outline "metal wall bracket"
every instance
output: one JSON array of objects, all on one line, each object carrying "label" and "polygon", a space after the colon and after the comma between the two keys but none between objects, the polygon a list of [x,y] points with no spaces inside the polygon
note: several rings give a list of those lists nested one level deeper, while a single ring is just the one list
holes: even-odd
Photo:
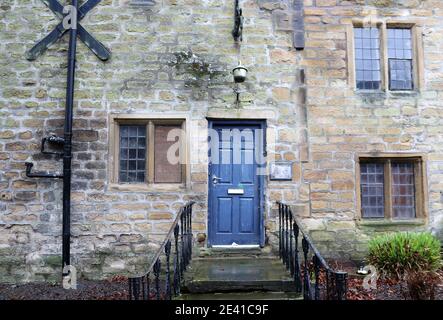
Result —
[{"label": "metal wall bracket", "polygon": [[[70,30],[64,27],[63,21],[60,21],[58,25],[45,37],[41,40],[32,48],[26,52],[26,59],[33,61],[65,34]],[[80,23],[78,23],[76,31],[80,39],[100,60],[105,61],[109,60],[111,56],[111,52],[99,41],[92,36],[86,29],[84,29]],[[55,15],[61,19],[65,18],[64,7],[58,0],[41,0]],[[86,14],[90,11],[102,0],[89,0],[84,2],[78,9],[77,20],[79,22],[86,16]]]},{"label": "metal wall bracket", "polygon": [[107,48],[84,29],[79,22],[102,0],[83,0],[79,6],[79,0],[64,1],[62,3],[58,0],[42,0],[55,15],[63,20],[67,16],[65,12],[67,8],[63,4],[67,3],[70,3],[70,7],[69,14],[74,13],[77,17],[74,27],[65,28],[63,21],[60,21],[58,25],[45,37],[26,53],[27,60],[34,60],[66,33],[69,33],[69,43],[67,55],[67,71],[66,94],[64,129],[64,139],[55,136],[50,137],[42,141],[42,149],[45,153],[45,146],[46,142],[50,142],[59,144],[63,144],[63,175],[55,173],[40,172],[34,173],[30,172],[34,164],[26,162],[26,176],[30,177],[53,178],[63,178],[62,241],[62,273],[64,277],[72,272],[69,268],[64,268],[71,265],[70,261],[71,217],[71,194],[72,150],[73,114],[75,85],[76,60],[77,46],[77,37],[100,59],[104,61],[108,60],[111,56],[110,52]]},{"label": "metal wall bracket", "polygon": [[241,90],[240,89],[239,85],[237,82],[234,87],[233,91],[236,96],[235,104],[238,109],[240,106],[241,101],[240,100],[240,94],[245,92]]},{"label": "metal wall bracket", "polygon": [[235,24],[234,25],[234,29],[232,30],[232,34],[234,38],[235,41],[242,41],[242,34],[244,18],[242,15],[242,10],[239,5],[239,0],[235,0],[235,13],[234,20]]},{"label": "metal wall bracket", "polygon": [[46,143],[48,143],[56,145],[60,147],[62,147],[64,144],[64,138],[56,136],[57,135],[50,135],[49,137],[45,137],[42,139],[41,146],[41,153],[45,154],[49,154],[54,155],[63,156],[64,153],[62,152],[56,152],[46,151],[45,149]]},{"label": "metal wall bracket", "polygon": [[26,167],[26,176],[32,178],[59,178],[59,179],[63,178],[63,175],[58,173],[40,172],[36,172],[32,173],[31,171],[33,166],[33,163],[27,162],[25,163]]}]

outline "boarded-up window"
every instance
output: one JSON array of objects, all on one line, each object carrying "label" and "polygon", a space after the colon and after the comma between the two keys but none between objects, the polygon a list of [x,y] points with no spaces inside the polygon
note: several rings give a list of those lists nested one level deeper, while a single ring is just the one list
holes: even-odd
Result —
[{"label": "boarded-up window", "polygon": [[422,162],[417,158],[387,158],[377,158],[363,159],[360,162],[360,182],[361,208],[362,218],[380,218],[403,219],[412,219],[422,215],[419,209],[423,210],[423,183]]},{"label": "boarded-up window", "polygon": [[154,183],[178,183],[182,181],[182,166],[180,162],[180,137],[181,127],[176,125],[155,125],[154,152]]},{"label": "boarded-up window", "polygon": [[182,131],[183,121],[170,120],[137,120],[137,123],[123,123],[119,124],[118,149],[118,168],[116,165],[116,174],[118,174],[118,182],[123,183],[182,183],[184,166],[182,155]]}]

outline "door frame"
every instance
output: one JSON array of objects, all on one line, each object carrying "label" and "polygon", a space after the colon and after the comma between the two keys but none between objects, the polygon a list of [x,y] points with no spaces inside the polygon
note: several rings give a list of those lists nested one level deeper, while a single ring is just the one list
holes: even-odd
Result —
[{"label": "door frame", "polygon": [[[207,117],[208,125],[208,129],[212,129],[215,125],[230,125],[234,127],[236,125],[240,126],[243,125],[252,125],[259,126],[263,133],[262,141],[263,155],[265,158],[267,154],[266,133],[267,124],[265,119],[227,119],[211,118]],[[266,190],[265,177],[263,174],[258,177],[259,211],[259,243],[260,247],[264,247],[265,243],[265,228],[264,224],[265,216],[264,217],[265,209],[265,194]],[[211,218],[212,205],[211,201],[212,189],[211,171],[209,166],[210,164],[208,160],[208,187],[207,226],[208,237],[207,244],[208,248],[213,246],[211,236],[210,234],[211,230],[210,226],[212,221]],[[209,137],[209,133],[207,138],[208,144],[208,159],[210,158]],[[267,162],[265,162],[264,167],[267,167]]]}]

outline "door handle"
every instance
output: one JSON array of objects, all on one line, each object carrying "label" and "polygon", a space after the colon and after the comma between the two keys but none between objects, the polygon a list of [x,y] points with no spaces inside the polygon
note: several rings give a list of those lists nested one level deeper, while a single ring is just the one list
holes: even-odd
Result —
[{"label": "door handle", "polygon": [[218,183],[218,182],[222,180],[222,178],[220,178],[215,175],[213,175],[212,180],[212,181],[214,185]]}]

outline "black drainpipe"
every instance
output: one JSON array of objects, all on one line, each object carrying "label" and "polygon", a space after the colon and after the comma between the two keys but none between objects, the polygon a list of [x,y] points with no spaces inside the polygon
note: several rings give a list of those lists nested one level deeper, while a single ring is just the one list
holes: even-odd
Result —
[{"label": "black drainpipe", "polygon": [[[52,135],[42,139],[41,152],[45,154],[54,154],[63,156],[63,174],[43,172],[32,172],[33,163],[26,163],[26,176],[33,178],[54,178],[63,179],[63,199],[62,228],[62,270],[66,266],[70,266],[70,242],[71,234],[70,230],[71,214],[71,171],[72,149],[72,139],[73,109],[74,95],[75,73],[76,43],[78,20],[76,26],[70,29],[70,34],[68,54],[68,64],[67,83],[65,111],[64,130],[64,137],[62,138]],[[46,151],[45,146],[47,142],[61,146],[63,144],[63,153]],[[77,16],[78,8],[78,0],[72,0],[71,5],[76,9],[75,13]],[[69,271],[63,272],[63,276],[69,275]]]},{"label": "black drainpipe", "polygon": [[[66,92],[66,106],[64,126],[63,173],[63,206],[62,249],[62,255],[63,267],[70,265],[70,240],[71,234],[70,230],[71,202],[71,171],[72,149],[72,134],[73,112],[75,73],[75,65],[78,22],[76,18],[76,25],[70,29],[70,35],[68,55],[67,91]],[[76,17],[78,10],[78,0],[72,0],[71,4],[75,9]]]}]

